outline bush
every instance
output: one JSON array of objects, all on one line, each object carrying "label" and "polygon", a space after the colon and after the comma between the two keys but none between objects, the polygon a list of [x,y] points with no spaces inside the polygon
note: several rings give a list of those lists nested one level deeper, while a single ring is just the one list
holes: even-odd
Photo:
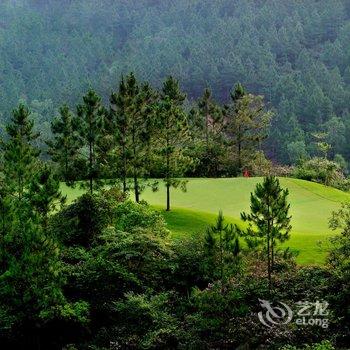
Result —
[{"label": "bush", "polygon": [[114,221],[114,225],[116,229],[122,231],[131,233],[135,231],[139,232],[141,230],[152,232],[152,234],[160,236],[166,236],[169,232],[166,227],[165,221],[162,215],[158,212],[149,207],[146,203],[135,203],[131,201],[125,201],[117,205],[114,212],[115,217]]},{"label": "bush", "polygon": [[288,345],[281,348],[279,349],[282,350],[335,350],[331,342],[326,340],[326,341],[321,342],[316,344],[310,345],[306,345],[306,346],[301,348],[293,346]]},{"label": "bush", "polygon": [[162,293],[151,296],[144,294],[127,293],[124,300],[114,303],[115,311],[117,315],[114,329],[114,333],[110,339],[114,342],[116,341],[124,348],[132,347],[146,349],[174,349],[178,347],[179,330],[178,321],[174,316],[171,309],[172,300],[170,294],[166,293]]},{"label": "bush", "polygon": [[66,245],[71,245],[90,246],[94,239],[107,227],[112,223],[115,216],[115,209],[118,203],[124,199],[117,190],[113,189],[96,194],[84,194],[51,218],[50,223],[50,227],[51,231],[60,241]]},{"label": "bush", "polygon": [[345,186],[345,178],[341,168],[339,164],[335,162],[328,160],[324,158],[315,157],[301,164],[295,168],[292,174],[293,177],[310,181],[318,182],[326,185],[335,187],[340,188],[344,184]]},{"label": "bush", "polygon": [[177,292],[182,293],[186,295],[190,293],[191,289],[196,286],[203,288],[207,285],[209,280],[207,279],[204,263],[206,258],[203,247],[203,241],[193,238],[192,239],[180,240],[175,241],[172,246],[174,253],[172,260],[174,265],[174,269],[171,281],[171,287],[176,289]]},{"label": "bush", "polygon": [[255,153],[255,154],[252,158],[248,163],[248,167],[251,171],[254,176],[266,176],[271,175],[272,169],[272,165],[271,161],[267,159],[265,155],[262,151],[259,151]]}]

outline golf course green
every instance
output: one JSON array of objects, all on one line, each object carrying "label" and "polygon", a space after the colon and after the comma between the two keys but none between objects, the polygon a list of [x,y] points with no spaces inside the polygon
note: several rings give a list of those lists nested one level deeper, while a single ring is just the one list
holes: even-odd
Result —
[{"label": "golf course green", "polygon": [[[165,188],[161,186],[159,192],[152,192],[149,188],[142,193],[141,198],[162,212],[172,233],[173,239],[180,239],[190,236],[202,235],[208,225],[214,222],[219,210],[222,210],[227,222],[240,224],[240,212],[249,211],[250,195],[257,183],[262,181],[262,178],[225,178],[215,179],[200,178],[188,180],[187,192],[171,189],[171,196],[172,212],[164,212],[165,198]],[[332,211],[337,210],[342,202],[350,200],[350,194],[316,183],[290,178],[280,178],[281,187],[289,189],[289,201],[291,205],[292,229],[290,240],[283,244],[283,247],[289,247],[294,251],[298,252],[297,263],[302,264],[323,264],[326,255],[329,237],[336,234],[328,228],[328,221]],[[77,189],[69,189],[64,186],[63,190],[70,200],[78,196]]]}]

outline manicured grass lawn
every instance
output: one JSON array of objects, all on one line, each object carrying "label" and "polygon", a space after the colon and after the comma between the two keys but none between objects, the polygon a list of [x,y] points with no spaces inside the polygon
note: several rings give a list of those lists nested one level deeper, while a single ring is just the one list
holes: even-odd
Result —
[{"label": "manicured grass lawn", "polygon": [[[180,208],[175,208],[170,212],[166,212],[160,206],[155,206],[155,208],[161,211],[165,218],[169,228],[171,231],[171,237],[174,239],[184,239],[190,236],[196,236],[198,237],[203,234],[208,226],[215,223],[216,215],[209,213],[201,212]],[[329,232],[325,234],[303,233],[293,231],[290,240],[282,245],[283,248],[289,247],[293,252],[298,252],[297,261],[300,264],[305,265],[309,264],[316,265],[322,264],[324,262],[326,255],[327,239],[330,235]],[[238,224],[242,228],[242,224],[239,220],[226,216],[224,220],[228,223]],[[321,242],[325,242],[321,245],[320,247]]]},{"label": "manicured grass lawn", "polygon": [[[171,190],[171,201],[173,209],[170,213],[163,210],[165,203],[165,191],[163,187],[155,193],[148,189],[140,196],[163,213],[174,238],[180,239],[189,235],[198,235],[204,232],[206,227],[214,222],[217,214],[221,208],[228,222],[239,223],[240,213],[244,211],[249,211],[250,192],[254,190],[256,184],[262,181],[262,178],[225,178],[221,179],[190,179],[188,185],[186,194],[178,190]],[[301,180],[286,178],[279,179],[283,188],[288,188],[290,193],[289,198],[291,205],[292,224],[293,228],[290,240],[283,245],[300,252],[297,261],[301,264],[321,264],[324,260],[326,254],[327,238],[335,234],[328,227],[328,220],[333,210],[337,210],[342,202],[350,199],[350,194],[318,184]],[[68,189],[63,185],[63,191],[68,195],[68,200],[72,200],[82,192],[78,189]],[[318,245],[320,241],[324,241],[322,248]]]}]

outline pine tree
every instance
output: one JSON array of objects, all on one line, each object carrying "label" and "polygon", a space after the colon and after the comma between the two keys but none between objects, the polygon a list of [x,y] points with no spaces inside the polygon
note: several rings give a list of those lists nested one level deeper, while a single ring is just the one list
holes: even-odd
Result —
[{"label": "pine tree", "polygon": [[77,116],[75,121],[77,126],[77,130],[79,141],[83,151],[87,154],[84,160],[86,170],[84,178],[88,180],[88,187],[91,194],[93,193],[93,190],[101,185],[101,173],[99,156],[100,148],[100,143],[103,136],[103,125],[104,115],[106,112],[102,104],[101,98],[93,90],[89,90],[83,98],[83,103],[77,106]]},{"label": "pine tree", "polygon": [[250,214],[243,212],[241,215],[242,220],[249,223],[249,226],[246,233],[248,242],[254,240],[259,243],[264,242],[266,247],[267,261],[267,268],[269,288],[270,290],[272,285],[271,276],[274,267],[275,253],[275,248],[278,242],[283,242],[289,239],[289,234],[291,230],[289,211],[291,205],[287,203],[288,189],[281,189],[278,178],[271,176],[265,177],[262,184],[257,184],[254,193],[251,193],[250,203]]},{"label": "pine tree", "polygon": [[247,94],[246,90],[245,89],[241,83],[237,83],[234,89],[232,93],[231,91],[230,97],[231,95],[231,99],[235,104]]},{"label": "pine tree", "polygon": [[18,203],[20,199],[15,199],[17,205],[12,206],[12,220],[9,228],[1,239],[0,250],[0,307],[1,311],[0,320],[2,329],[19,336],[18,342],[23,342],[26,346],[41,349],[40,331],[55,317],[64,317],[64,311],[66,302],[63,293],[63,278],[61,266],[59,259],[59,246],[44,228],[38,215],[33,212],[29,203],[25,201]]},{"label": "pine tree", "polygon": [[[129,149],[128,146],[127,137],[129,130],[129,126],[127,110],[127,90],[125,81],[123,76],[119,85],[119,89],[117,93],[112,93],[110,100],[110,111],[113,128],[114,139],[116,144],[116,156],[112,158],[115,160],[114,165],[114,172],[112,169],[112,174],[120,176],[121,180],[123,184],[123,192],[126,193],[128,189],[127,182],[127,169]],[[120,163],[119,160],[119,154],[120,156]],[[119,168],[121,169],[119,172]]]},{"label": "pine tree", "polygon": [[237,263],[237,258],[241,250],[240,246],[238,233],[239,231],[237,227],[232,225],[226,224],[224,218],[222,211],[220,211],[215,224],[207,229],[205,237],[205,251],[211,262],[211,267],[215,272],[216,266],[219,266],[219,276],[221,283],[223,283],[224,273],[228,266],[232,270],[233,264]]},{"label": "pine tree", "polygon": [[140,86],[132,72],[126,78],[121,80],[118,93],[113,93],[110,100],[111,104],[111,112],[114,117],[116,136],[117,153],[121,153],[121,175],[124,193],[127,189],[127,179],[129,175],[132,179],[136,203],[139,202],[141,192],[143,188],[141,183],[142,179],[146,177],[149,172],[149,156],[151,133],[153,111],[156,100],[156,95],[148,83]]},{"label": "pine tree", "polygon": [[49,214],[55,212],[58,204],[62,205],[65,201],[65,197],[63,197],[60,191],[60,183],[58,178],[54,174],[47,164],[43,164],[34,175],[30,184],[27,196],[28,202],[31,206],[31,210],[38,216],[38,219],[44,229],[46,229],[48,224]]},{"label": "pine tree", "polygon": [[155,146],[157,149],[157,154],[159,161],[158,165],[165,183],[167,196],[166,203],[166,210],[170,212],[170,187],[176,188],[180,185],[184,191],[187,182],[179,179],[190,165],[192,160],[185,152],[187,144],[190,139],[187,116],[182,107],[185,96],[180,90],[178,82],[170,76],[164,83],[159,104],[157,108],[157,118],[155,122]]},{"label": "pine tree", "polygon": [[143,84],[140,88],[138,95],[136,96],[135,107],[135,112],[132,119],[131,136],[131,145],[132,151],[131,160],[132,174],[134,181],[134,190],[136,202],[139,202],[139,197],[143,187],[140,183],[140,179],[144,179],[148,177],[150,172],[152,154],[151,137],[152,139],[154,120],[154,114],[156,103],[156,94],[150,86],[149,84]]},{"label": "pine tree", "polygon": [[[62,292],[63,282],[59,259],[59,251],[57,242],[51,237],[47,229],[47,217],[54,208],[53,202],[59,198],[59,180],[52,181],[51,172],[47,166],[40,167],[39,152],[32,144],[36,139],[38,135],[33,132],[33,123],[29,118],[30,112],[21,104],[15,111],[11,122],[6,128],[8,133],[6,141],[2,145],[4,156],[2,160],[3,178],[0,185],[0,215],[1,219],[0,234],[0,318],[1,328],[13,333],[19,330],[18,334],[24,337],[22,329],[34,339],[36,348],[40,348],[39,332],[42,327],[64,308],[66,302]],[[29,345],[32,340],[26,339],[22,342]]]},{"label": "pine tree", "polygon": [[262,142],[267,136],[267,129],[273,115],[271,111],[266,111],[265,108],[262,96],[257,96],[245,93],[242,89],[239,84],[231,95],[232,104],[226,107],[225,115],[227,125],[226,130],[230,147],[232,149],[232,153],[236,155],[236,160],[237,170],[241,171],[251,157],[253,153],[260,149]]},{"label": "pine tree", "polygon": [[202,166],[206,176],[218,176],[218,167],[217,165],[220,161],[220,155],[224,146],[223,142],[222,133],[224,125],[222,109],[213,100],[210,89],[206,88],[202,96],[198,102],[198,110],[200,115],[203,119],[204,123],[203,127],[198,131],[202,134],[204,128],[205,141],[205,150],[201,160]]},{"label": "pine tree", "polygon": [[74,116],[67,105],[60,108],[60,116],[52,121],[51,125],[51,129],[54,136],[54,139],[47,142],[49,149],[49,154],[54,162],[58,164],[58,171],[63,180],[69,185],[73,184],[77,179],[78,171],[76,162],[78,158],[80,145],[79,144],[78,136],[74,124]]},{"label": "pine tree", "polygon": [[206,88],[202,96],[198,101],[198,105],[200,112],[203,117],[204,121],[205,139],[207,150],[209,149],[210,135],[210,125],[212,124],[216,111],[214,102],[212,100],[212,95],[210,89]]},{"label": "pine tree", "polygon": [[10,124],[6,126],[7,137],[1,145],[3,153],[3,164],[2,164],[4,179],[4,183],[7,188],[7,193],[17,198],[21,201],[27,189],[38,165],[38,157],[40,152],[33,144],[37,139],[39,135],[38,133],[34,132],[34,123],[30,118],[30,110],[21,103],[18,108],[13,111],[13,115]]}]

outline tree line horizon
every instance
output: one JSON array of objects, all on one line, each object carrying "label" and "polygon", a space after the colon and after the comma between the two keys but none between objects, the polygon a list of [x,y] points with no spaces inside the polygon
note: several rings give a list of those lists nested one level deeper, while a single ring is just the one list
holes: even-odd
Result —
[{"label": "tree line horizon", "polygon": [[[253,163],[267,161],[263,152],[262,147],[273,113],[265,108],[263,97],[249,94],[240,83],[236,84],[231,93],[231,103],[224,105],[218,104],[213,98],[210,89],[206,88],[194,107],[188,109],[185,105],[186,95],[181,91],[178,80],[170,76],[165,80],[161,90],[156,90],[147,82],[138,82],[133,72],[122,78],[117,90],[111,94],[108,107],[104,105],[100,96],[90,88],[74,111],[64,104],[59,110],[59,115],[54,118],[51,124],[51,139],[45,139],[37,133],[31,143],[39,146],[45,160],[49,157],[59,178],[70,186],[77,184],[88,189],[90,193],[107,183],[119,182],[124,192],[130,191],[134,192],[136,202],[140,202],[140,195],[147,185],[154,190],[159,189],[159,180],[163,181],[167,191],[166,209],[170,211],[170,188],[186,189],[186,181],[183,177],[203,176],[216,177],[240,175],[245,168],[252,171]],[[21,103],[12,115],[20,114],[22,120],[17,122],[25,125],[32,122],[30,109]]]}]

